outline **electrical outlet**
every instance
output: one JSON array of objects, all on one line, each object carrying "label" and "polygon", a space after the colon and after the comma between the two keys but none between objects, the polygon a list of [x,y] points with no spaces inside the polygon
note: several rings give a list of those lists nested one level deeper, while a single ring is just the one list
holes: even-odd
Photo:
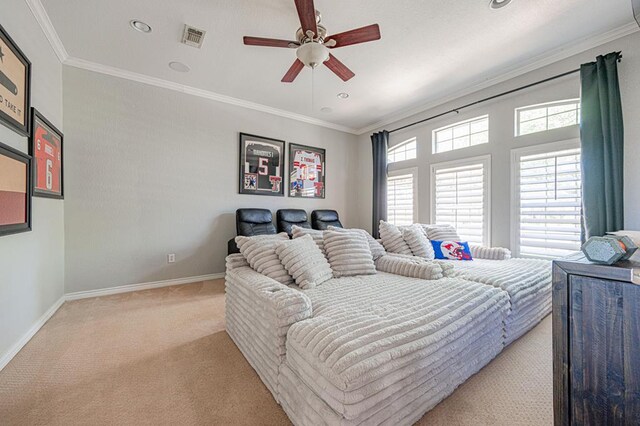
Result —
[{"label": "electrical outlet", "polygon": [[173,253],[169,254],[167,254],[167,263],[175,263],[176,259],[176,255]]}]

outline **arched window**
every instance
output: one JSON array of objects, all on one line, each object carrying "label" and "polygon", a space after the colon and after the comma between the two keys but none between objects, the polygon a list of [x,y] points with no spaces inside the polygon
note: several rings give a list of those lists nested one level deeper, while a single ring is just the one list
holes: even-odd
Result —
[{"label": "arched window", "polygon": [[434,130],[432,134],[433,153],[435,154],[487,143],[489,142],[489,116],[485,115],[471,119],[459,122]]},{"label": "arched window", "polygon": [[394,146],[388,150],[388,164],[417,158],[416,157],[417,149],[416,139],[415,137],[398,144]]}]

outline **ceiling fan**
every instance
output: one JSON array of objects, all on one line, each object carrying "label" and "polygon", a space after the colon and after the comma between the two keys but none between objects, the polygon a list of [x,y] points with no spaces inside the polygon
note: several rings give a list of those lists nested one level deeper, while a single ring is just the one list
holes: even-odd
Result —
[{"label": "ceiling fan", "polygon": [[297,59],[287,72],[281,81],[287,83],[293,82],[305,65],[314,68],[322,63],[344,81],[351,79],[355,74],[334,56],[328,50],[346,46],[377,40],[381,38],[379,26],[375,24],[329,36],[328,37],[326,29],[321,23],[321,15],[315,9],[313,0],[295,0],[296,9],[302,26],[296,32],[296,41],[244,36],[244,45],[250,45],[267,47],[296,48]]}]

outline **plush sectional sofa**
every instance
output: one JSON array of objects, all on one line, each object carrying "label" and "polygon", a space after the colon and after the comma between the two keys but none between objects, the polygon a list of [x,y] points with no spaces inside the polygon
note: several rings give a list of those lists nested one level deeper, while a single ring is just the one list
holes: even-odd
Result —
[{"label": "plush sectional sofa", "polygon": [[303,290],[294,285],[287,286],[253,270],[240,253],[227,257],[226,288],[227,332],[295,425],[411,425],[500,353],[504,347],[522,335],[550,312],[550,262],[524,259],[495,260],[478,258],[471,262],[451,261],[429,261],[412,256],[388,254],[376,259],[377,274],[331,279],[314,288]]}]

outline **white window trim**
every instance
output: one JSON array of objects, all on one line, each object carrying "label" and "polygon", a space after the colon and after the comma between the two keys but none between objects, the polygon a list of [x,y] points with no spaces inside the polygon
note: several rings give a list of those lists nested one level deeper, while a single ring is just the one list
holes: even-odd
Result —
[{"label": "white window trim", "polygon": [[489,114],[484,114],[482,115],[465,120],[449,124],[436,129],[432,130],[432,155],[443,154],[449,152],[457,151],[473,147],[471,145],[466,147],[448,150],[449,151],[437,152],[437,140],[436,136],[437,132],[441,131],[445,129],[454,127],[487,118],[487,131],[489,139],[486,144],[479,144],[484,145],[490,143],[490,118]]},{"label": "white window trim", "polygon": [[484,185],[484,210],[486,213],[486,219],[484,224],[483,231],[485,237],[484,246],[491,247],[491,198],[491,154],[462,159],[431,164],[430,169],[430,204],[431,208],[430,215],[430,223],[435,223],[436,212],[435,193],[436,195],[435,175],[436,169],[457,167],[480,163],[483,164],[485,174]]},{"label": "white window trim", "polygon": [[412,175],[413,179],[413,222],[417,224],[418,218],[418,167],[412,167],[411,168],[407,168],[390,171],[387,174],[388,177],[393,177],[405,175]]},{"label": "white window trim", "polygon": [[511,231],[511,250],[514,257],[541,258],[537,256],[525,255],[521,255],[518,243],[519,239],[519,213],[520,195],[518,182],[519,174],[519,158],[523,156],[542,154],[549,152],[580,148],[580,139],[570,139],[561,141],[513,149],[511,151]]},{"label": "white window trim", "polygon": [[[560,105],[571,104],[578,103],[578,110],[580,110],[580,106],[581,98],[573,98],[571,99],[567,99],[542,103],[531,105],[515,108],[514,113],[514,137],[522,137],[531,135],[541,133],[552,130],[559,130],[557,129],[547,129],[543,131],[525,134],[520,134],[520,115],[521,111],[539,108]],[[574,126],[579,125],[579,122],[573,125]],[[571,127],[572,126],[560,127],[563,128]],[[548,120],[548,114],[547,117]]]}]

